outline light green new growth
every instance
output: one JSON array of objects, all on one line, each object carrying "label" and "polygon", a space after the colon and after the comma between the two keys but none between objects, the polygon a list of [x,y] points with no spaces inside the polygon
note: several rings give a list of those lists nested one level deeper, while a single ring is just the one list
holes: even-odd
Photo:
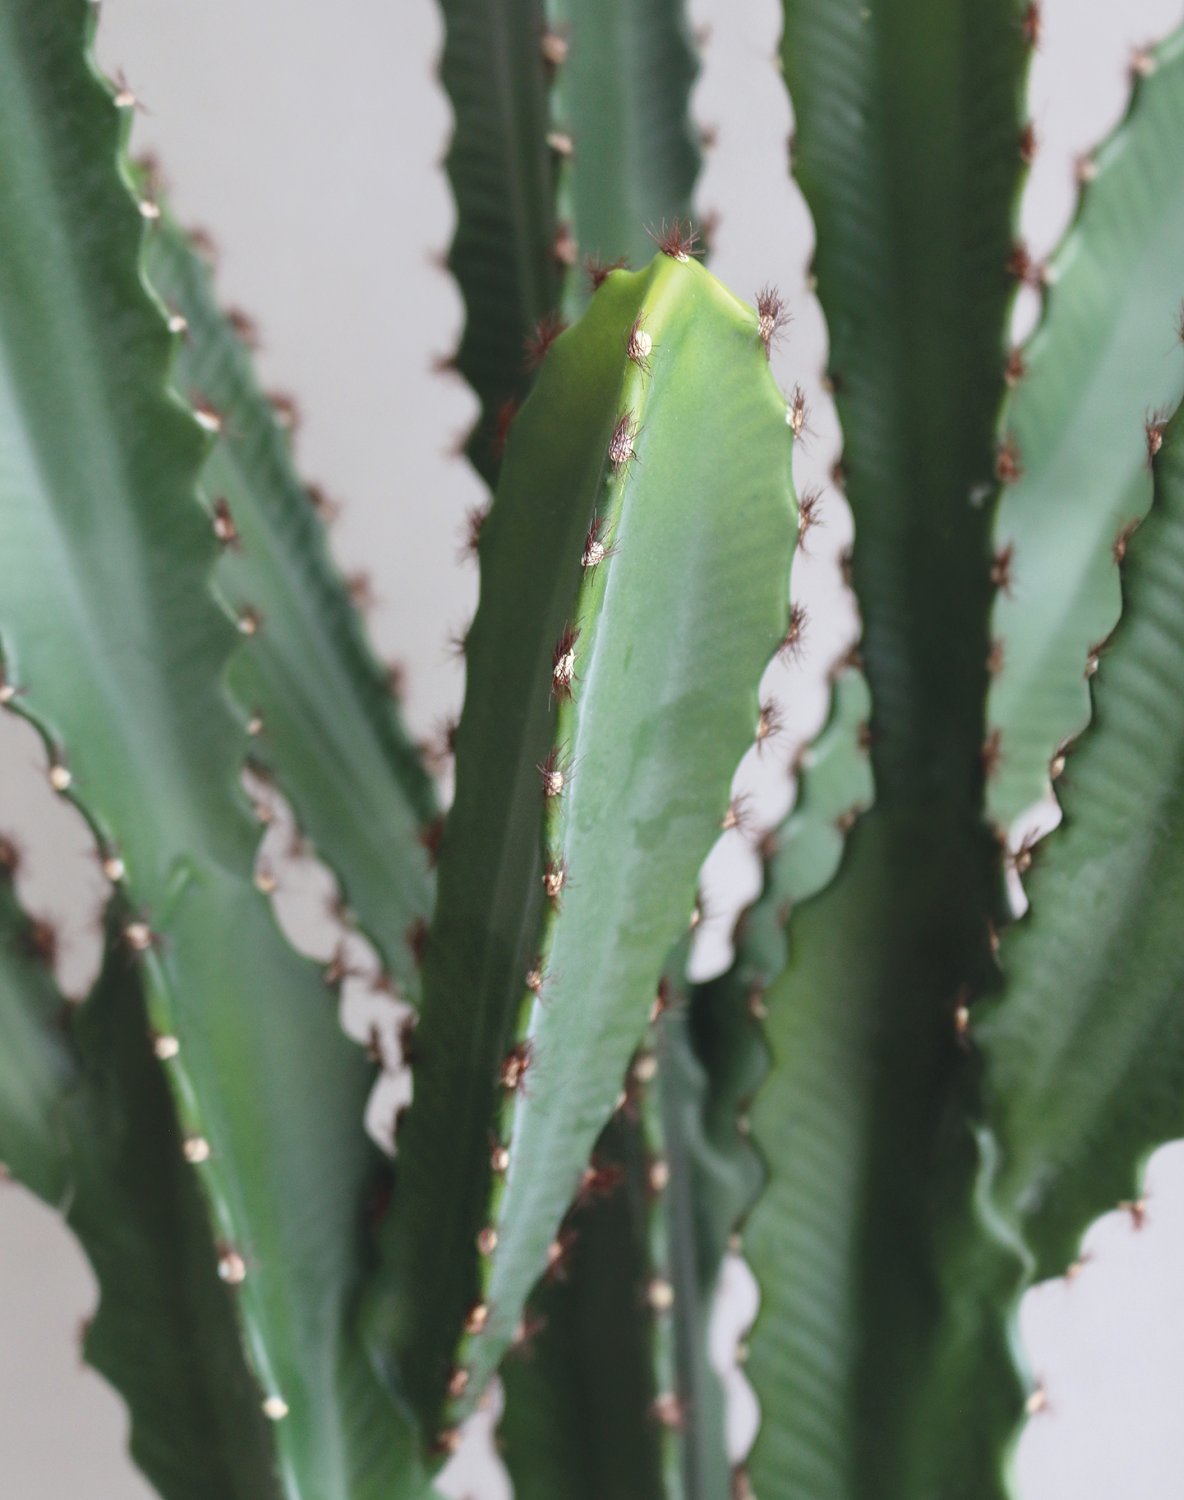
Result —
[{"label": "light green new growth", "polygon": [[[698,869],[718,831],[733,770],[757,723],[756,681],[783,635],[793,511],[787,409],[769,374],[756,318],[674,246],[645,273],[611,275],[578,327],[558,340],[511,443],[497,501],[481,534],[482,604],[467,640],[468,692],[457,739],[457,794],[440,853],[440,898],[427,956],[415,1097],[400,1139],[401,1162],[388,1243],[390,1293],[374,1315],[379,1344],[398,1349],[407,1392],[431,1427],[441,1418],[441,1370],[454,1363],[470,1373],[457,1412],[467,1410],[504,1351],[644,1029],[666,953],[691,917]],[[427,1215],[452,1255],[411,1231]],[[481,1233],[497,1247],[477,1260]]]}]

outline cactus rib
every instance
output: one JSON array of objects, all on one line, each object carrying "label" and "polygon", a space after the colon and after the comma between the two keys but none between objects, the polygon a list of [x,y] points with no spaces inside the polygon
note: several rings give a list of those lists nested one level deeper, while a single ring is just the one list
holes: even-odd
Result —
[{"label": "cactus rib", "polygon": [[246,720],[255,720],[251,759],[274,773],[311,841],[338,878],[344,897],[410,1001],[417,1001],[419,977],[407,936],[430,915],[432,881],[421,837],[438,811],[429,779],[408,739],[380,669],[371,656],[353,604],[329,556],[321,523],[293,468],[288,442],[254,376],[248,351],[216,304],[209,271],[161,204],[161,216],[146,246],[147,279],[171,311],[186,321],[173,369],[174,384],[184,392],[199,392],[222,421],[219,441],[210,447],[200,479],[222,547],[214,579],[233,616],[252,610],[259,624],[233,658],[228,681]]},{"label": "cactus rib", "polygon": [[[757,334],[756,318],[696,265],[660,256],[645,274],[613,273],[578,326],[557,341],[513,436],[497,501],[481,534],[482,602],[468,640],[468,693],[457,740],[457,795],[441,847],[439,901],[425,963],[425,999],[415,1097],[404,1128],[391,1238],[388,1294],[376,1319],[380,1343],[399,1350],[403,1382],[429,1426],[440,1419],[439,1371],[449,1366],[462,1322],[473,1328],[455,1359],[471,1372],[474,1397],[497,1365],[642,1033],[666,952],[690,917],[698,868],[717,832],[731,775],[756,721],[756,678],[783,634],[792,506],[789,428]],[[432,1244],[399,1228],[429,1218],[449,1245],[471,1246],[485,1224],[495,1229],[499,1247],[480,1269],[475,1251],[442,1261]],[[508,1170],[491,1184],[490,1134],[508,1150]]]},{"label": "cactus rib", "polygon": [[1090,160],[1077,216],[1050,265],[1047,315],[1012,370],[1015,385],[1004,410],[1000,431],[1020,472],[1003,493],[995,523],[997,594],[991,619],[997,669],[989,692],[987,725],[997,750],[987,786],[987,811],[1004,832],[1049,790],[1050,779],[1060,772],[1066,747],[1088,722],[1090,657],[1111,634],[1120,610],[1119,564],[1128,536],[1147,512],[1153,490],[1147,450],[1158,440],[1158,418],[1184,396],[1184,346],[1175,335],[1184,284],[1184,158],[1164,145],[1184,133],[1184,29],[1150,53],[1133,91],[1128,114]]},{"label": "cactus rib", "polygon": [[111,919],[104,968],[86,1004],[72,1008],[56,988],[6,874],[0,881],[0,1060],[0,1159],[14,1178],[65,1214],[92,1264],[99,1283],[99,1306],[84,1335],[85,1358],[119,1390],[130,1407],[132,1455],[167,1500],[280,1500],[272,1440],[258,1390],[244,1360],[230,1288],[240,1264],[214,1245],[198,1186],[185,1162],[172,1103],[151,1046],[139,968],[120,940],[121,923]]},{"label": "cactus rib", "polygon": [[[423,1487],[395,1414],[350,1330],[349,1312],[362,1264],[355,1228],[374,1165],[360,1122],[370,1077],[364,1060],[342,1035],[319,974],[288,949],[251,877],[256,834],[237,783],[246,748],[225,702],[222,676],[237,635],[208,592],[214,541],[195,494],[207,438],[167,385],[173,338],[142,280],[141,241],[157,216],[154,204],[136,208],[122,151],[130,116],[90,63],[94,8],[83,0],[17,0],[0,15],[0,144],[6,168],[0,191],[0,413],[6,461],[0,484],[5,536],[0,634],[10,704],[32,719],[51,749],[50,783],[84,810],[120,878],[131,912],[123,937],[142,965],[152,1026],[176,1044],[163,1064],[174,1089],[188,1160],[206,1193],[218,1240],[236,1247],[250,1269],[237,1298],[249,1351],[274,1427],[282,1479],[289,1497],[363,1500],[406,1478],[412,1494]],[[379,1422],[394,1432],[392,1444],[376,1452],[371,1434]]]}]

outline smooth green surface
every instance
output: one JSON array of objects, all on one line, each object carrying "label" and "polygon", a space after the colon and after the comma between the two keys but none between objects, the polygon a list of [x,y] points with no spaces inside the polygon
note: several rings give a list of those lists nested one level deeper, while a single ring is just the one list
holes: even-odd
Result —
[{"label": "smooth green surface", "polygon": [[[756,318],[698,266],[661,257],[643,274],[614,273],[577,327],[559,339],[514,433],[496,503],[481,537],[482,602],[468,639],[468,693],[457,741],[457,794],[440,853],[440,898],[427,954],[415,1097],[402,1133],[385,1294],[373,1307],[376,1343],[398,1354],[402,1381],[430,1427],[440,1420],[441,1377],[455,1357],[472,1370],[471,1401],[498,1363],[643,1031],[665,956],[690,917],[698,868],[717,834],[733,771],[757,724],[757,679],[784,632],[793,521],[790,429],[757,334]],[[504,1056],[525,1038],[533,1053],[524,1091],[503,1102],[497,1076]],[[572,699],[556,704],[552,655],[568,624],[577,629]],[[640,421],[633,460],[614,468],[609,443],[624,411]],[[545,805],[538,767],[555,748],[569,773],[563,794]],[[461,1322],[480,1293],[491,1307],[485,1331],[454,1355]],[[555,912],[545,903],[543,858],[564,859],[569,875]],[[626,358],[628,332],[640,316],[654,343],[647,370]],[[490,1201],[490,1140],[498,1133],[510,1148],[510,1170]],[[611,551],[596,567],[580,566],[594,512]],[[498,1230],[499,1249],[478,1275],[475,1236],[488,1221]],[[524,978],[541,954],[543,998],[533,1005]]]},{"label": "smooth green surface", "polygon": [[762,1500],[899,1500],[994,1493],[994,1449],[945,1392],[925,1389],[936,1339],[946,1323],[935,1217],[971,1170],[952,1105],[964,1063],[953,1022],[963,984],[975,989],[989,970],[988,925],[996,899],[998,853],[981,820],[983,709],[986,688],[995,414],[1002,394],[1015,199],[1021,175],[1022,87],[1027,52],[1019,0],[786,0],[782,59],[795,113],[795,172],[815,220],[817,290],[829,323],[831,372],[845,441],[842,462],[855,523],[853,578],[865,631],[860,648],[872,696],[872,756],[877,802],[852,831],[838,878],[794,913],[787,971],[766,993],[773,1068],[752,1109],[753,1136],[772,1172],[745,1236],[764,1294],[747,1367],[765,1415],[751,1459],[752,1486]]},{"label": "smooth green surface", "polygon": [[603,1197],[592,1197],[572,1213],[567,1226],[575,1235],[560,1278],[546,1279],[533,1293],[525,1314],[532,1332],[524,1349],[507,1357],[501,1371],[506,1404],[498,1435],[517,1500],[602,1500],[668,1500],[663,1478],[662,1433],[652,1413],[656,1389],[652,1359],[653,1317],[645,1302],[650,1214],[645,1147],[637,1121],[617,1116],[602,1133],[592,1160],[599,1171],[620,1171],[621,1182]]},{"label": "smooth green surface", "polygon": [[532,383],[523,346],[539,322],[558,307],[563,269],[555,258],[554,163],[548,140],[547,70],[541,47],[545,24],[541,0],[440,0],[446,35],[440,76],[453,108],[455,127],[445,164],[457,206],[457,228],[447,259],[465,303],[465,326],[454,363],[477,395],[481,410],[466,449],[477,472],[493,487],[500,465],[503,412],[507,403],[519,403]]},{"label": "smooth green surface", "polygon": [[986,1099],[984,1125],[995,1137],[999,1159],[991,1199],[1028,1243],[1034,1280],[1064,1273],[1093,1218],[1139,1195],[1143,1161],[1155,1146],[1184,1134],[1184,941],[1179,916],[1184,900],[1184,514],[1184,418],[1175,416],[1155,465],[1155,504],[1127,554],[1122,619],[1094,682],[1094,724],[1073,755],[1063,794],[1064,824],[1042,849],[1029,879],[1030,912],[1002,941],[1003,991],[975,1023],[975,1041],[983,1056]]},{"label": "smooth green surface", "polygon": [[1122,606],[1115,540],[1148,511],[1152,490],[1145,422],[1175,407],[1184,393],[1184,349],[1179,334],[1184,281],[1184,154],[1173,145],[1184,137],[1184,31],[1154,50],[1155,72],[1137,83],[1128,115],[1092,159],[1098,177],[1085,188],[1077,218],[1050,264],[1052,282],[1045,319],[1023,353],[1027,368],[1005,408],[1001,430],[1016,446],[1024,474],[1004,491],[995,522],[995,548],[1011,550],[1011,585],[995,599],[991,635],[1002,644],[1002,670],[991,684],[987,726],[999,732],[1000,763],[988,784],[989,815],[1004,829],[1047,792],[1051,760],[1089,720],[1086,656],[1112,632]]},{"label": "smooth green surface", "polygon": [[131,110],[119,110],[86,59],[94,9],[83,0],[15,0],[0,11],[0,352],[0,644],[18,707],[36,723],[71,776],[70,793],[125,864],[128,903],[158,936],[145,962],[150,1023],[180,1043],[169,1070],[183,1131],[208,1143],[209,1158],[193,1166],[212,1211],[216,1237],[239,1248],[250,1268],[238,1299],[252,1364],[263,1389],[289,1407],[275,1430],[287,1500],[384,1500],[403,1476],[412,1495],[420,1485],[392,1409],[348,1328],[362,1261],[360,1220],[373,1160],[361,1123],[371,1070],[340,1032],[333,1000],[315,969],[292,954],[251,879],[257,831],[237,786],[247,742],[227,704],[222,677],[237,634],[211,599],[207,580],[217,547],[194,489],[208,446],[195,420],[166,390],[173,340],[141,279],[140,245],[145,223],[125,187],[122,148]]},{"label": "smooth green surface", "polygon": [[[548,23],[567,43],[567,58],[556,72],[551,116],[559,130],[570,137],[572,154],[560,160],[557,213],[573,235],[580,257],[595,263],[641,266],[653,255],[654,237],[664,223],[690,220],[701,157],[689,107],[691,90],[698,72],[698,60],[682,0],[545,0]],[[586,279],[577,269],[566,280],[564,302],[569,311],[579,311],[589,294]]]},{"label": "smooth green surface", "polygon": [[45,961],[32,956],[32,934],[7,877],[0,882],[0,1159],[14,1178],[67,1215],[100,1283],[98,1308],[86,1327],[85,1358],[111,1381],[129,1407],[132,1455],[165,1500],[267,1500],[281,1495],[274,1473],[274,1440],[260,1408],[260,1394],[246,1367],[230,1292],[217,1275],[218,1255],[197,1183],[184,1161],[172,1101],[151,1048],[141,978],[113,923],[103,971],[86,1004],[72,1008],[57,989]]},{"label": "smooth green surface", "polygon": [[253,373],[248,352],[217,307],[210,273],[174,222],[165,218],[149,238],[145,263],[150,284],[168,307],[188,322],[173,368],[174,384],[183,395],[199,394],[222,418],[222,433],[209,451],[199,480],[209,505],[225,502],[238,540],[223,547],[215,582],[234,616],[253,609],[260,624],[234,657],[229,681],[244,720],[259,715],[264,729],[251,743],[251,759],[267,768],[294,805],[297,821],[340,882],[344,897],[410,1000],[418,999],[419,973],[406,937],[431,914],[432,881],[420,833],[437,813],[431,784],[408,737],[343,583],[330,558],[322,525],[294,468],[289,443]]}]

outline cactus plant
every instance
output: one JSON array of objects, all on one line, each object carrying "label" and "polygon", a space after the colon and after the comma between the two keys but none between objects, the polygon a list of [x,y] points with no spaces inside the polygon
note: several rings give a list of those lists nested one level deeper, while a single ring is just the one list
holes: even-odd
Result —
[{"label": "cactus plant", "polygon": [[[797,802],[779,826],[757,830],[762,890],[738,923],[726,972],[694,978],[699,871],[720,830],[749,824],[732,782],[744,750],[777,728],[761,674],[804,630],[789,568],[818,503],[792,486],[803,398],[779,391],[769,358],[789,311],[770,287],[745,304],[703,267],[691,203],[700,154],[688,107],[696,51],[678,0],[442,0],[457,228],[450,259],[467,311],[455,363],[480,403],[466,452],[492,497],[469,525],[480,576],[449,810],[376,660],[248,347],[150,169],[127,157],[132,97],[96,70],[90,0],[9,0],[0,23],[0,704],[41,733],[49,785],[85,818],[109,886],[101,975],[79,1006],[55,982],[53,930],[24,911],[20,849],[0,837],[0,1163],[66,1219],[95,1267],[101,1298],[84,1350],[129,1404],[133,1454],[165,1500],[421,1500],[499,1375],[502,1444],[516,1495],[652,1500],[904,1500],[923,1495],[1003,1500],[1020,1422],[1044,1400],[1016,1352],[1017,1299],[1034,1281],[1066,1272],[1093,1217],[1138,1195],[1144,1157],[1184,1128],[1178,897],[1184,647],[1177,604],[1184,523],[1184,178],[1184,31],[1139,57],[1129,113],[1085,168],[1080,212],[1043,273],[1017,241],[1015,202],[1033,142],[1023,85],[1041,14],[1022,0],[784,0],[783,70],[796,115],[793,167],[815,220],[817,292],[827,319],[863,638],[834,670],[828,720],[795,760]],[[318,970],[280,931],[245,775],[283,794],[399,1001],[412,1094],[383,1153],[362,1126],[377,1066],[338,1023],[344,959]],[[735,1464],[708,1330],[728,1250],[743,1251],[762,1291],[747,1370],[762,1407],[756,1447]],[[1039,329],[1022,350],[1007,346],[1012,294],[1022,281],[1050,284]],[[1065,825],[1038,846],[1025,818],[1055,788]],[[1017,921],[1007,877],[1026,879],[1030,912]]]}]

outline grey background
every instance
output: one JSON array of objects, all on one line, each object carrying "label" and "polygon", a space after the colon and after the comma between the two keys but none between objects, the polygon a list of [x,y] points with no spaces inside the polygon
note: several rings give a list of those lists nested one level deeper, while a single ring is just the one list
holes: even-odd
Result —
[{"label": "grey background", "polygon": [[[432,0],[333,0],[105,0],[99,47],[106,67],[122,70],[144,102],[136,143],[159,150],[182,217],[209,227],[220,247],[220,287],[262,324],[266,380],[296,395],[305,414],[297,445],[302,468],[346,502],[333,542],[343,564],[370,570],[378,598],[370,623],[380,650],[408,662],[412,724],[425,735],[458,703],[464,682],[443,643],[474,607],[476,577],[455,562],[461,517],[481,496],[473,476],[447,452],[473,415],[464,387],[428,373],[431,356],[451,349],[460,320],[456,289],[430,262],[449,240],[452,205],[438,165],[450,118],[431,71],[441,32]],[[1049,1408],[1027,1426],[1016,1457],[1023,1500],[1180,1500],[1184,1477],[1184,1145],[1176,1144],[1151,1161],[1148,1226],[1137,1234],[1126,1216],[1111,1214],[1089,1233],[1087,1268],[1073,1281],[1040,1288],[1026,1300],[1021,1327],[1029,1360],[1048,1390]],[[33,1500],[137,1500],[148,1492],[124,1457],[125,1419],[120,1402],[77,1359],[77,1330],[94,1297],[81,1255],[53,1217],[17,1188],[0,1188],[0,1492]],[[700,207],[721,211],[714,270],[743,294],[772,279],[789,295],[796,318],[777,370],[786,388],[800,380],[814,412],[798,480],[824,479],[835,452],[834,418],[818,385],[826,332],[804,282],[811,224],[783,166],[790,112],[772,62],[778,26],[776,0],[693,0],[695,19],[713,26],[695,111],[720,132],[701,184]],[[1042,146],[1024,209],[1026,235],[1037,253],[1051,247],[1073,204],[1072,159],[1107,129],[1122,107],[1128,51],[1181,20],[1180,0],[1046,0],[1045,42],[1035,65],[1031,103]],[[30,851],[24,897],[63,922],[62,980],[81,993],[96,960],[99,884],[79,821],[45,791],[41,750],[21,725],[0,721],[0,826],[17,829]],[[813,611],[809,656],[800,671],[770,678],[792,721],[780,753],[740,770],[771,817],[789,805],[788,754],[822,712],[821,674],[853,630],[853,615],[837,584],[834,558],[850,527],[841,499],[828,494],[825,529],[794,580]],[[716,919],[698,956],[705,969],[726,958],[726,912],[755,887],[755,865],[738,844],[725,842],[709,863]],[[507,1492],[481,1432],[448,1479],[454,1495],[496,1500]],[[717,1333],[722,1359],[752,1309],[754,1292],[743,1266],[731,1265]],[[312,951],[327,940],[313,920],[318,875],[294,872],[288,924]],[[733,1439],[742,1448],[755,1421],[750,1392],[737,1379]]]}]

